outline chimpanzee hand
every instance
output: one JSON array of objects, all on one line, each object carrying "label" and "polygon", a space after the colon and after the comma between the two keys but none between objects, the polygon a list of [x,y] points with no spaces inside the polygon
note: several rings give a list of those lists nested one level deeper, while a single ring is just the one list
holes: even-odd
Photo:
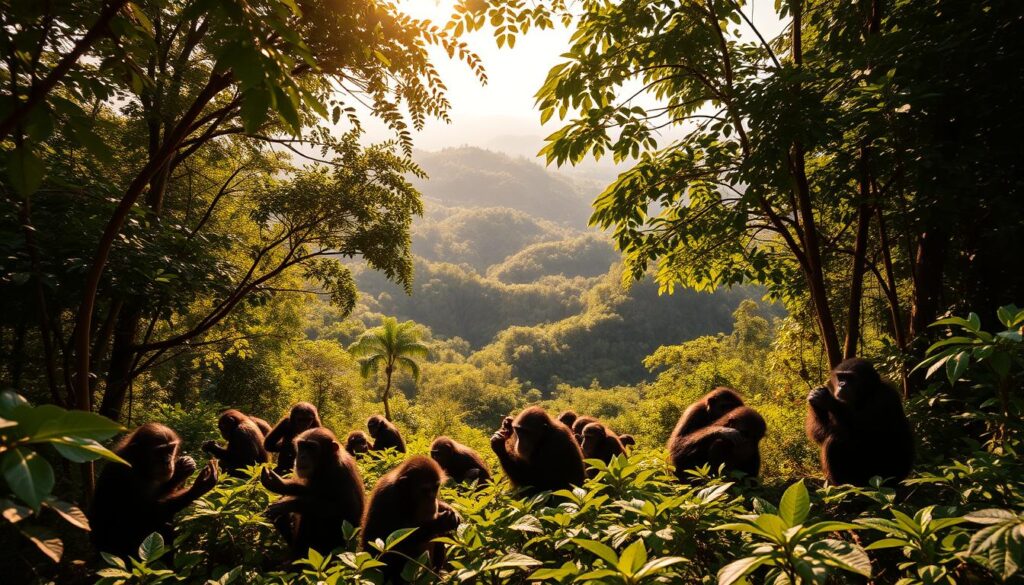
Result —
[{"label": "chimpanzee hand", "polygon": [[219,478],[219,471],[215,462],[210,460],[200,473],[192,486],[193,492],[199,495],[209,492],[216,484]]},{"label": "chimpanzee hand", "polygon": [[513,432],[512,425],[512,421],[511,417],[505,417],[502,422],[501,427],[491,436],[491,446],[495,453],[503,453],[507,452],[505,442]]},{"label": "chimpanzee hand", "polygon": [[204,452],[211,453],[213,449],[218,446],[216,441],[212,440],[208,440],[203,442],[201,447]]},{"label": "chimpanzee hand", "polygon": [[809,394],[807,399],[811,406],[819,408],[825,407],[830,402],[832,398],[830,390],[826,387],[819,387],[812,390]]},{"label": "chimpanzee hand", "polygon": [[438,514],[433,521],[435,533],[442,533],[449,532],[456,529],[461,522],[461,518],[455,510],[443,502],[438,502]]},{"label": "chimpanzee hand", "polygon": [[284,480],[275,472],[268,468],[264,468],[260,475],[260,479],[263,486],[270,491],[278,493],[284,488]]},{"label": "chimpanzee hand", "polygon": [[175,461],[175,477],[186,478],[191,476],[197,468],[195,460],[189,456],[180,456]]}]

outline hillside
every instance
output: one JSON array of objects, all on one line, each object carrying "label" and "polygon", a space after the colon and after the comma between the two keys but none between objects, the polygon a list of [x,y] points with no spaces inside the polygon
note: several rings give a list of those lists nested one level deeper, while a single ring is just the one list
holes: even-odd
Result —
[{"label": "hillside", "polygon": [[537,217],[583,229],[586,225],[591,212],[589,204],[596,193],[591,183],[577,183],[566,177],[543,167],[535,161],[522,157],[515,158],[496,152],[473,147],[461,147],[432,152],[416,151],[414,158],[428,175],[428,179],[413,179],[413,183],[425,196],[429,210],[432,202],[446,207],[505,207],[518,210]]}]

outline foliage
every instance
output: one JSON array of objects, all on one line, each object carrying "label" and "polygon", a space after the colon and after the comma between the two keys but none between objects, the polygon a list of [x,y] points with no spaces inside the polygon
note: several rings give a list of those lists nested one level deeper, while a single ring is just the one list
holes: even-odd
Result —
[{"label": "foliage", "polygon": [[399,371],[407,371],[418,381],[420,370],[418,360],[429,356],[429,348],[419,341],[420,334],[415,323],[411,321],[399,322],[394,317],[383,317],[379,327],[365,331],[347,350],[359,359],[360,372],[364,378],[383,370],[385,378],[385,386],[380,396],[384,404],[386,418],[391,419],[389,400],[392,386],[392,376]]},{"label": "foliage", "polygon": [[124,463],[122,459],[99,443],[124,430],[120,425],[94,413],[71,411],[52,405],[32,406],[20,395],[10,390],[3,390],[0,394],[0,474],[4,478],[0,495],[0,510],[6,522],[17,525],[18,530],[52,561],[60,561],[65,546],[59,536],[47,527],[25,520],[39,516],[43,506],[51,510],[73,527],[89,531],[88,520],[78,507],[51,495],[56,480],[53,468],[41,448],[49,444],[61,458],[78,463],[93,461],[101,458]]},{"label": "foliage", "polygon": [[790,486],[782,496],[776,512],[765,512],[754,515],[739,517],[740,521],[716,527],[716,529],[752,534],[760,539],[753,542],[752,555],[735,561],[722,568],[718,574],[719,585],[733,585],[762,566],[772,567],[766,575],[766,582],[777,584],[800,584],[825,583],[829,574],[837,569],[871,578],[871,564],[867,554],[861,547],[848,541],[821,537],[826,533],[858,529],[856,525],[843,522],[823,521],[805,525],[810,509],[810,500],[805,484],[801,481]]}]

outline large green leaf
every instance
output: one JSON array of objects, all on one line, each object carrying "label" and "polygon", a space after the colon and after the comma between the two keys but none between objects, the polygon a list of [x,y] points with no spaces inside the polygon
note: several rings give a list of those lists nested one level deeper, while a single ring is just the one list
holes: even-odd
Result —
[{"label": "large green leaf", "polygon": [[780,501],[778,517],[779,516],[790,526],[802,524],[808,515],[810,507],[810,498],[807,490],[802,480],[790,486],[784,493]]},{"label": "large green leaf", "polygon": [[49,463],[33,450],[25,447],[16,447],[0,454],[0,472],[6,481],[8,486],[14,494],[33,509],[38,511],[43,499],[50,494],[54,484],[54,475],[53,470]]}]

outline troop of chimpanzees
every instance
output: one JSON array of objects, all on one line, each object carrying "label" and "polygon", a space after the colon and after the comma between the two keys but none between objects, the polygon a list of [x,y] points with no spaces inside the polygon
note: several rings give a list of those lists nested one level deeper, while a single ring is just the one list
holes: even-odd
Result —
[{"label": "troop of chimpanzees", "polygon": [[[244,468],[269,462],[268,452],[278,453],[275,471],[264,467],[259,479],[268,490],[281,496],[265,513],[287,543],[294,558],[304,557],[310,548],[324,554],[344,544],[343,524],[360,525],[362,546],[404,528],[418,529],[382,558],[387,580],[399,581],[407,560],[426,554],[435,571],[445,563],[444,545],[432,540],[457,528],[460,516],[437,496],[444,481],[484,483],[492,479],[488,466],[476,451],[445,436],[433,440],[429,457],[414,456],[378,480],[367,505],[363,482],[354,459],[374,450],[393,449],[405,453],[405,444],[396,426],[381,415],[368,418],[367,432],[352,431],[342,444],[330,430],[323,428],[315,405],[299,402],[276,426],[233,409],[221,414],[217,425],[226,445],[210,440],[201,445],[229,475],[243,475]],[[893,483],[909,475],[914,457],[913,437],[898,394],[883,382],[872,365],[863,359],[848,359],[833,369],[828,385],[812,390],[807,399],[807,434],[821,449],[821,466],[829,484],[865,485],[875,475]],[[180,438],[171,428],[148,422],[123,438],[113,450],[131,465],[108,463],[100,475],[89,517],[94,545],[99,551],[132,556],[145,536],[158,531],[169,541],[174,515],[213,488],[218,480],[218,465],[211,460],[189,488],[184,483],[197,471],[194,459],[180,454]],[[585,462],[596,459],[606,464],[636,443],[632,436],[617,434],[597,419],[567,411],[554,418],[536,405],[504,420],[489,442],[507,478],[525,495],[570,488],[597,472]],[[734,389],[719,386],[685,409],[666,444],[678,480],[691,481],[690,471],[703,465],[757,478],[760,470],[759,442],[766,434],[766,422]]]}]

